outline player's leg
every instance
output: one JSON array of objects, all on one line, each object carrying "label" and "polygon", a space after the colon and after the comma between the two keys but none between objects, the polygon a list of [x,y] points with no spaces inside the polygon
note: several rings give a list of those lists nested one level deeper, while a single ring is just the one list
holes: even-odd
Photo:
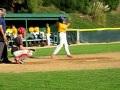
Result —
[{"label": "player's leg", "polygon": [[47,43],[50,47],[50,34],[47,34]]},{"label": "player's leg", "polygon": [[63,46],[64,39],[62,31],[61,33],[59,33],[60,40],[60,44],[57,46],[55,50],[51,56],[51,58],[55,58],[55,56],[60,50]]},{"label": "player's leg", "polygon": [[10,63],[12,62],[8,60],[8,53],[7,46],[8,45],[4,44],[2,55],[2,57],[1,57],[3,61],[1,62],[6,63]]},{"label": "player's leg", "polygon": [[0,42],[0,60],[2,57],[3,50],[4,46],[4,43],[2,42]]},{"label": "player's leg", "polygon": [[17,51],[16,51],[12,54],[16,57],[15,58],[16,63],[21,64],[24,62],[22,60],[26,59],[30,57],[29,52],[29,50],[19,50]]},{"label": "player's leg", "polygon": [[64,47],[67,54],[68,59],[69,58],[73,58],[73,57],[70,53],[67,40],[66,33],[64,35]]}]

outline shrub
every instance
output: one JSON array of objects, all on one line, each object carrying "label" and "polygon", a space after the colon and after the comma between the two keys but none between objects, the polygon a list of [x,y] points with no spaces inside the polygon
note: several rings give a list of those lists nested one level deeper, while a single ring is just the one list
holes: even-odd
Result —
[{"label": "shrub", "polygon": [[37,12],[39,8],[37,7],[40,5],[42,5],[42,0],[28,0],[27,2],[29,10],[31,11],[29,12],[35,12],[36,13]]},{"label": "shrub", "polygon": [[115,10],[118,6],[120,2],[120,0],[101,0],[107,5],[109,5],[110,9],[111,10]]},{"label": "shrub", "polygon": [[91,3],[90,11],[89,12],[92,16],[93,21],[97,23],[98,24],[105,24],[106,20],[106,16],[105,12],[106,12],[110,9],[109,6],[110,5],[105,5],[101,2],[98,1],[98,2]]},{"label": "shrub", "polygon": [[51,6],[52,2],[51,0],[43,0],[43,1],[42,5],[45,6]]}]

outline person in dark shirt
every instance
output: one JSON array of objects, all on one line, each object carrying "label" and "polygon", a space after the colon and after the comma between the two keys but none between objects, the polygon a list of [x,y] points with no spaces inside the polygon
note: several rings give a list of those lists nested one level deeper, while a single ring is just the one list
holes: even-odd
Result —
[{"label": "person in dark shirt", "polygon": [[6,42],[7,44],[7,39],[5,34],[6,30],[6,24],[4,19],[6,12],[7,11],[3,8],[0,8],[0,59],[1,59],[3,63],[10,63],[12,62],[8,60],[8,56],[7,47]]},{"label": "person in dark shirt", "polygon": [[25,35],[25,31],[23,30],[22,30],[18,31],[18,33],[19,35],[14,39],[12,47],[11,52],[15,58],[14,58],[16,62],[16,63],[21,64],[24,62],[22,60],[26,59],[27,58],[28,58],[34,54],[32,53],[36,50],[34,49],[27,49],[27,48],[23,46],[23,42],[22,39]]}]

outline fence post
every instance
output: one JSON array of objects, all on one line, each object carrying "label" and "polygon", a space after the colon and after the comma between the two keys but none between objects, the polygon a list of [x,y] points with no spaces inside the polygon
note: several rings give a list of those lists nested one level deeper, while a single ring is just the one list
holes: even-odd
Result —
[{"label": "fence post", "polygon": [[77,44],[81,43],[80,42],[80,34],[78,33],[80,33],[78,28],[77,31]]},{"label": "fence post", "polygon": [[25,43],[26,45],[24,46],[28,47],[27,36],[28,31],[27,20],[25,20],[25,25],[26,27],[25,26],[26,30],[25,34],[26,32],[25,41],[26,39]]}]

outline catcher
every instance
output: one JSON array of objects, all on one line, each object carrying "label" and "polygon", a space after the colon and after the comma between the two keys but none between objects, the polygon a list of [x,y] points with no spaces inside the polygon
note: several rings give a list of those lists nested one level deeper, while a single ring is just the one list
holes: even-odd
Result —
[{"label": "catcher", "polygon": [[13,59],[15,60],[17,64],[21,64],[24,62],[22,60],[26,59],[33,55],[33,52],[35,52],[35,49],[27,49],[27,48],[23,46],[23,43],[22,38],[24,38],[25,34],[25,30],[23,27],[22,29],[20,28],[18,29],[18,33],[17,37],[14,38],[13,43],[11,50],[11,52],[15,58]]}]

